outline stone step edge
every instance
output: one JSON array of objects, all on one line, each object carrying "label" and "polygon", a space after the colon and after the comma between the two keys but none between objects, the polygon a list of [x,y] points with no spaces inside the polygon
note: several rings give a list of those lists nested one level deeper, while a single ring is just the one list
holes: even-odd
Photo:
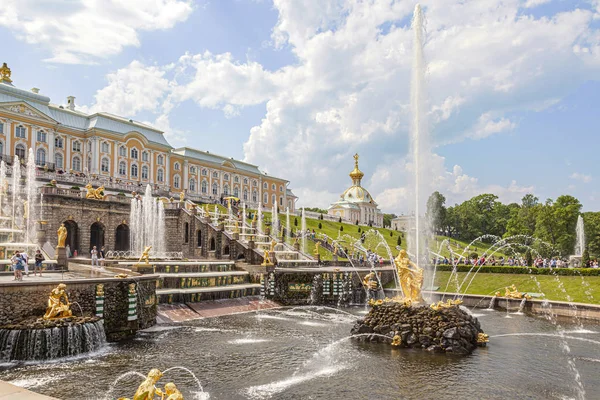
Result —
[{"label": "stone step edge", "polygon": [[246,289],[261,288],[263,286],[259,284],[240,284],[236,285],[219,286],[211,287],[190,288],[182,289],[156,289],[156,295],[181,294],[208,293],[214,292],[231,291],[241,290]]},{"label": "stone step edge", "polygon": [[157,275],[161,278],[204,278],[209,277],[232,276],[242,276],[249,275],[249,271],[225,271],[223,272],[207,272],[201,273],[197,272],[193,272],[185,273],[187,272],[167,273],[160,273]]}]

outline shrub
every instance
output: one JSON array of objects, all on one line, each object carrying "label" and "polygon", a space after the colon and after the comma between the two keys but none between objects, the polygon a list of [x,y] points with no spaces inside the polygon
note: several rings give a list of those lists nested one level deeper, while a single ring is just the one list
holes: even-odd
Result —
[{"label": "shrub", "polygon": [[402,240],[401,236],[398,236],[397,243],[398,246],[401,246],[402,242]]},{"label": "shrub", "polygon": [[319,221],[318,228],[319,229],[321,230],[322,228],[322,225]]},{"label": "shrub", "polygon": [[342,231],[343,231],[343,225],[341,225],[339,230]]},{"label": "shrub", "polygon": [[356,220],[355,225],[358,225],[359,224],[359,220]]},{"label": "shrub", "polygon": [[530,249],[527,249],[527,250],[525,254],[525,259],[527,263],[528,266],[532,266],[533,264],[533,258]]},{"label": "shrub", "polygon": [[361,233],[361,229],[360,226],[358,229],[358,233]]},{"label": "shrub", "polygon": [[80,187],[78,186],[72,186],[71,189],[74,190],[80,190]]},{"label": "shrub", "polygon": [[390,231],[390,237],[393,237],[393,233],[394,232]]},{"label": "shrub", "polygon": [[341,223],[342,223],[342,219],[340,215],[338,222]]},{"label": "shrub", "polygon": [[125,193],[121,192],[120,192],[116,195],[119,196],[125,197],[126,196]]},{"label": "shrub", "polygon": [[473,252],[469,254],[469,258],[472,259],[477,259],[479,258],[477,253],[475,252]]},{"label": "shrub", "polygon": [[298,224],[298,220],[296,216],[294,219],[294,226],[296,226],[297,228]]},{"label": "shrub", "polygon": [[[479,268],[478,273],[491,273],[514,274],[548,275],[555,274],[561,276],[600,276],[600,269],[596,268],[539,268],[531,267],[509,266],[489,266],[485,265],[481,267],[469,265],[458,265],[456,268],[457,272],[468,272],[472,270],[472,274]],[[438,265],[436,268],[437,271],[452,271],[453,267],[450,265]]]},{"label": "shrub", "polygon": [[588,249],[586,247],[582,255],[581,262],[580,266],[583,267],[588,266],[590,262],[590,257]]}]

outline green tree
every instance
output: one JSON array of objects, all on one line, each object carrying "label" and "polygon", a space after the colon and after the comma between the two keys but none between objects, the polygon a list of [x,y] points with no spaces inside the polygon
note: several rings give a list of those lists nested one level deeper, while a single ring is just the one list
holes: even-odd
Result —
[{"label": "green tree", "polygon": [[581,260],[581,265],[579,266],[584,267],[589,266],[590,259],[590,255],[587,246],[583,252]]},{"label": "green tree", "polygon": [[402,242],[402,240],[401,236],[398,236],[397,242],[397,246],[401,246]]},{"label": "green tree", "polygon": [[562,255],[573,254],[576,239],[575,230],[577,220],[582,206],[579,200],[569,195],[562,195],[557,198],[554,203],[550,198],[539,211],[536,220],[535,236],[540,239],[551,244]]},{"label": "green tree", "polygon": [[427,203],[427,207],[425,216],[430,226],[434,232],[438,233],[442,232],[445,226],[446,222],[446,209],[445,204],[446,198],[442,194],[436,191],[429,196]]},{"label": "green tree", "polygon": [[586,245],[586,247],[589,251],[591,257],[596,258],[600,257],[600,212],[586,212],[582,214],[584,222]]},{"label": "green tree", "polygon": [[316,213],[327,214],[327,210],[321,209],[322,208],[312,207],[305,207],[307,208],[303,208],[307,211],[315,212]]},{"label": "green tree", "polygon": [[322,225],[321,222],[319,222],[318,227],[319,231],[320,230],[322,229]]},{"label": "green tree", "polygon": [[383,227],[391,227],[391,220],[397,217],[395,214],[385,214],[384,212],[383,219]]},{"label": "green tree", "polygon": [[294,219],[294,226],[297,227],[298,225],[298,220],[296,216]]},{"label": "green tree", "polygon": [[527,249],[524,257],[526,261],[528,267],[533,265],[533,259],[532,254],[530,249]]},{"label": "green tree", "polygon": [[340,225],[340,229],[339,227],[340,232],[342,232],[344,228],[343,229],[343,225]]},{"label": "green tree", "polygon": [[521,205],[517,205],[511,209],[510,217],[508,221],[505,236],[510,236],[523,234],[524,235],[533,236],[535,233],[537,214],[542,206],[539,202],[538,198],[531,194],[527,194],[522,198]]}]

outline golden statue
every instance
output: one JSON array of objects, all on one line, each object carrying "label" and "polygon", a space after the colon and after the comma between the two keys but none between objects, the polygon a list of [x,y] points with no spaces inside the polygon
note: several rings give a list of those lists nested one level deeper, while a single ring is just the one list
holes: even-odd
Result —
[{"label": "golden statue", "polygon": [[85,198],[88,199],[96,199],[95,192],[91,183],[88,183],[85,187],[85,188],[87,191]]},{"label": "golden statue", "polygon": [[239,233],[239,225],[238,221],[235,221],[234,233]]},{"label": "golden statue", "polygon": [[182,393],[178,390],[174,383],[170,382],[164,386],[166,396],[165,400],[184,400]]},{"label": "golden statue", "polygon": [[430,308],[436,311],[440,310],[441,309],[450,308],[462,304],[462,300],[458,299],[455,300],[449,299],[444,303],[443,301],[439,301],[430,305]]},{"label": "golden statue", "polygon": [[336,242],[334,245],[334,247],[333,254],[336,255],[338,255],[338,246]]},{"label": "golden statue", "polygon": [[0,82],[12,83],[11,76],[11,71],[6,62],[5,61],[0,69]]},{"label": "golden statue", "polygon": [[[151,369],[148,374],[146,378],[139,386],[133,397],[134,398],[130,400],[154,400],[156,395],[161,396],[162,399],[164,399],[164,394],[161,389],[155,386],[158,381],[163,375],[161,371],[157,369]],[[118,400],[129,400],[131,399],[125,398],[121,398]]]},{"label": "golden statue", "polygon": [[378,283],[375,272],[371,272],[364,276],[362,283],[368,290],[377,290],[378,288]]},{"label": "golden statue", "polygon": [[314,256],[315,255],[317,257],[319,256],[319,252],[320,242],[317,241],[315,244]]},{"label": "golden statue", "polygon": [[[46,319],[44,320],[72,317],[72,312],[70,309],[70,304],[65,290],[66,286],[63,282],[56,287],[56,288],[52,290],[50,295],[48,299],[48,303],[46,312],[42,319]],[[64,297],[64,303],[60,302]]]},{"label": "golden statue", "polygon": [[405,297],[409,299],[414,303],[420,303],[424,301],[421,294],[421,290],[423,282],[423,269],[419,267],[409,259],[407,252],[404,250],[400,250],[399,254],[394,260],[399,277],[402,290]]},{"label": "golden statue", "polygon": [[480,346],[484,346],[485,344],[489,342],[489,337],[487,334],[483,333],[478,333],[477,342]]},{"label": "golden statue", "polygon": [[64,248],[65,246],[67,235],[67,229],[63,222],[57,231],[58,239],[58,243],[57,248]]},{"label": "golden statue", "polygon": [[143,260],[147,266],[149,263],[149,255],[150,251],[152,248],[152,246],[146,246],[139,260],[138,259],[138,264],[140,264]]},{"label": "golden statue", "polygon": [[[509,298],[520,299],[527,298],[525,299],[529,299],[532,297],[527,294],[522,293],[517,290],[516,285],[512,284],[510,287],[506,287],[504,297]],[[501,293],[497,292],[496,294],[498,295]]]},{"label": "golden statue", "polygon": [[401,345],[402,341],[400,336],[399,335],[395,335],[392,340],[391,346],[397,346]]},{"label": "golden statue", "polygon": [[180,202],[183,202],[185,197],[185,193],[183,191],[179,193],[179,198]]},{"label": "golden statue", "polygon": [[269,251],[265,250],[264,253],[264,260],[262,264],[260,265],[265,266],[269,266],[274,265],[270,257]]},{"label": "golden statue", "polygon": [[104,185],[101,185],[101,186],[94,190],[94,198],[98,200],[103,200],[104,198],[104,192],[105,188]]},{"label": "golden statue", "polygon": [[270,245],[270,251],[273,252],[275,251],[275,247],[277,243],[275,240],[272,240],[272,241]]}]

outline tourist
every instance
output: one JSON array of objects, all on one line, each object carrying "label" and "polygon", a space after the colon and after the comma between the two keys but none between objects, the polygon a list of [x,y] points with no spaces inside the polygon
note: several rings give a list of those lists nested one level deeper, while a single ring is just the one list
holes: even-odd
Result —
[{"label": "tourist", "polygon": [[66,254],[67,258],[71,258],[72,254],[71,253],[71,249],[69,244],[67,244],[66,247]]},{"label": "tourist", "polygon": [[98,261],[98,252],[96,246],[93,246],[92,250],[91,251],[91,257],[92,267],[96,266],[97,267],[99,266]]},{"label": "tourist", "polygon": [[99,259],[101,268],[102,267],[104,267],[104,263],[106,256],[106,251],[105,246],[102,246],[100,251],[99,254],[100,258]]},{"label": "tourist", "polygon": [[24,270],[27,276],[29,276],[28,258],[28,254],[25,252],[21,252],[20,255],[23,261]]},{"label": "tourist", "polygon": [[12,267],[14,275],[14,279],[12,280],[20,280],[19,277],[19,272],[18,265],[20,261],[20,259],[18,251],[15,251],[12,257],[11,258]]},{"label": "tourist", "polygon": [[40,277],[42,276],[42,262],[44,261],[44,257],[42,254],[40,249],[38,249],[35,254],[34,275],[35,277],[37,274],[38,268]]}]

